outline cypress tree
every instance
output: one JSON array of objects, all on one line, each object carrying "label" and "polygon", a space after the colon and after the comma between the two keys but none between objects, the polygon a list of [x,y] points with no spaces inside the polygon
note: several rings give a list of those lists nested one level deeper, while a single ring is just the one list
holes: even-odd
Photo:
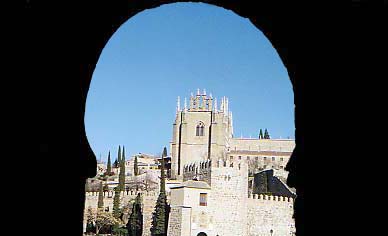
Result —
[{"label": "cypress tree", "polygon": [[263,139],[263,133],[261,128],[259,134],[259,139]]},{"label": "cypress tree", "polygon": [[264,139],[270,139],[269,133],[268,132],[266,128],[264,134]]},{"label": "cypress tree", "polygon": [[166,236],[167,234],[167,224],[168,226],[167,217],[168,213],[167,208],[167,204],[166,195],[165,193],[161,191],[158,197],[155,208],[155,211],[153,212],[152,219],[151,235],[154,236]]},{"label": "cypress tree", "polygon": [[167,205],[167,201],[165,189],[165,183],[164,162],[164,156],[165,152],[164,151],[162,155],[161,166],[160,189],[160,192],[156,203],[155,210],[153,213],[152,220],[151,235],[154,236],[166,236],[167,234],[168,218],[169,210],[169,206]]},{"label": "cypress tree", "polygon": [[114,169],[115,168],[118,168],[119,164],[118,166],[118,160],[117,157],[113,164]]},{"label": "cypress tree", "polygon": [[163,152],[162,156],[161,165],[161,181],[160,186],[161,184],[160,191],[165,193],[165,168],[164,170],[165,166],[164,159],[167,155],[167,151],[165,146]]},{"label": "cypress tree", "polygon": [[134,165],[134,174],[135,176],[139,175],[138,165],[138,161],[137,156],[135,156]]},{"label": "cypress tree", "polygon": [[142,227],[143,222],[143,218],[141,206],[141,198],[140,194],[138,194],[133,205],[132,212],[130,215],[127,225],[128,233],[129,236],[140,236],[142,235],[142,231],[143,225]]},{"label": "cypress tree", "polygon": [[167,157],[167,150],[165,146],[163,152],[162,157]]},{"label": "cypress tree", "polygon": [[99,189],[98,202],[98,208],[102,208],[104,207],[103,196],[103,185],[101,180],[100,183]]},{"label": "cypress tree", "polygon": [[120,167],[119,180],[119,189],[120,191],[124,191],[125,189],[125,149],[123,145],[123,147],[122,156],[119,163]]},{"label": "cypress tree", "polygon": [[111,163],[110,154],[110,150],[108,154],[107,169],[107,175],[111,175],[112,170],[111,169]]},{"label": "cypress tree", "polygon": [[120,206],[120,192],[117,186],[115,189],[115,193],[113,201],[113,216],[117,219],[119,219],[121,215]]},{"label": "cypress tree", "polygon": [[118,165],[120,165],[121,161],[121,148],[119,144],[118,155],[117,159],[118,161]]}]

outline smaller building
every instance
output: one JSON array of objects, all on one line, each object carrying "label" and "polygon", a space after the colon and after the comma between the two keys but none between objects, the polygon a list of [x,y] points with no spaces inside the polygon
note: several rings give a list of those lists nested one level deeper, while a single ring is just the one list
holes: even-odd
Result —
[{"label": "smaller building", "polygon": [[211,208],[207,208],[209,196],[211,193],[211,188],[206,182],[202,181],[189,180],[180,185],[170,187],[171,191],[171,216],[169,223],[169,229],[170,227],[169,235],[197,235],[203,232],[209,233],[213,228],[213,222]]},{"label": "smaller building", "polygon": [[148,170],[157,170],[159,165],[158,164],[157,157],[147,154],[139,153],[139,154],[132,156],[128,161],[127,159],[125,164],[126,170],[126,176],[132,176],[134,172],[134,167],[135,157],[137,157],[138,167],[140,174],[144,173]]}]

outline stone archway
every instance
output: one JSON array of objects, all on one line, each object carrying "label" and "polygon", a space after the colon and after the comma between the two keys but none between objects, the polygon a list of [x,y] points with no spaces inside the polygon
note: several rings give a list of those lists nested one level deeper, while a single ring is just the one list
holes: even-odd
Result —
[{"label": "stone archway", "polygon": [[207,234],[203,232],[201,232],[196,235],[198,236],[207,236]]}]

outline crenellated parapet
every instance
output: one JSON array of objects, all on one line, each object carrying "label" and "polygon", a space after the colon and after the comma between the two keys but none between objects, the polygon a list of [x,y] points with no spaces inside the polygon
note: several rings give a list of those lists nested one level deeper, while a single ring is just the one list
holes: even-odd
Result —
[{"label": "crenellated parapet", "polygon": [[183,168],[183,181],[192,180],[194,179],[207,182],[210,186],[211,184],[211,180],[210,182],[211,174],[211,164],[212,164],[211,160],[207,160],[203,161],[195,162],[185,165]]},{"label": "crenellated parapet", "polygon": [[[139,193],[143,196],[154,196],[158,195],[158,192],[154,191],[121,191],[120,194],[121,197],[130,196],[136,197]],[[103,193],[103,197],[106,198],[113,198],[115,194],[115,191],[104,191]],[[85,197],[98,197],[99,193],[98,191],[93,191],[95,192],[85,192]]]},{"label": "crenellated parapet", "polygon": [[213,168],[231,168],[235,170],[237,170],[243,173],[247,173],[248,164],[244,161],[242,160],[235,160],[231,161],[228,159],[219,159],[213,166]]},{"label": "crenellated parapet", "polygon": [[248,194],[248,199],[254,199],[270,201],[281,202],[288,202],[293,203],[294,201],[295,200],[291,197],[277,196],[261,194],[250,194],[249,196]]}]

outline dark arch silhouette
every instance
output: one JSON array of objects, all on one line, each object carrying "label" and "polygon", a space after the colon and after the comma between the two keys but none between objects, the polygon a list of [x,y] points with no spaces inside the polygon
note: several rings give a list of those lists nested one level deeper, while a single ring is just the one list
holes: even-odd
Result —
[{"label": "dark arch silhouette", "polygon": [[[33,128],[27,143],[34,142],[38,145],[37,158],[24,158],[25,173],[30,173],[37,180],[46,180],[49,175],[57,182],[47,187],[52,198],[43,198],[40,194],[32,195],[30,200],[40,211],[50,213],[54,205],[58,207],[56,217],[46,217],[43,234],[55,232],[60,222],[66,222],[66,227],[60,227],[63,233],[70,235],[82,235],[82,224],[85,178],[96,175],[96,158],[87,141],[84,124],[84,115],[86,98],[92,74],[102,49],[120,25],[141,11],[177,1],[158,0],[142,1],[138,0],[96,1],[60,1],[50,3],[48,11],[41,2],[30,0],[25,7],[28,17],[26,24],[22,50],[28,48],[28,55],[23,59],[27,62],[25,67],[19,67],[30,74],[18,80],[30,85],[22,95],[28,98],[24,107],[19,105],[17,110],[23,111],[23,121]],[[310,198],[319,198],[320,205],[314,205],[314,212],[328,211],[322,207],[326,198],[317,186],[327,186],[329,176],[323,177],[327,169],[316,165],[316,160],[323,160],[328,157],[315,151],[320,149],[321,145],[315,144],[329,139],[330,135],[326,131],[332,129],[329,125],[335,124],[328,107],[335,102],[328,100],[327,93],[317,90],[318,85],[323,85],[335,77],[323,76],[318,72],[330,69],[330,60],[321,59],[323,45],[327,43],[324,36],[332,33],[331,28],[320,22],[328,16],[305,10],[304,4],[288,1],[201,1],[232,10],[240,16],[248,18],[269,40],[277,51],[288,71],[294,90],[296,138],[296,147],[286,169],[290,171],[288,181],[289,185],[296,188],[298,196],[295,203],[297,236],[303,236],[306,224],[304,195],[307,188]],[[327,219],[315,212],[309,223],[321,229],[329,228]],[[314,183],[308,184],[307,177],[311,174],[314,178]],[[322,7],[323,2],[317,2],[316,8]],[[27,107],[34,108],[33,112],[26,112]],[[314,166],[314,171],[309,171],[308,166]],[[31,228],[36,228],[40,223],[36,222]],[[32,188],[24,192],[37,192]],[[307,120],[314,120],[314,125],[308,123]],[[320,61],[324,66],[316,68]],[[55,27],[50,27],[50,23],[55,23]],[[71,168],[63,163],[71,163]],[[42,168],[43,164],[51,168]],[[325,114],[322,109],[330,112]],[[313,208],[310,201],[309,209]],[[68,217],[75,215],[79,217]]]},{"label": "dark arch silhouette", "polygon": [[196,235],[198,236],[207,236],[207,234],[203,232],[201,232]]}]

